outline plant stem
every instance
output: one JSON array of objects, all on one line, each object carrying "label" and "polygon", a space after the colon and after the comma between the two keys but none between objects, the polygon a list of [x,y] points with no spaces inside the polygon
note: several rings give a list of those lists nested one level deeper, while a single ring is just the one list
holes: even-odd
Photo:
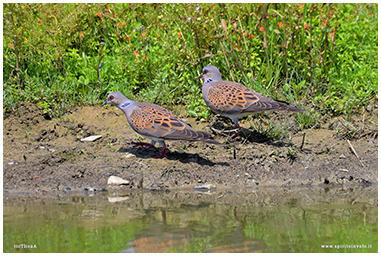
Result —
[{"label": "plant stem", "polygon": [[[16,74],[16,79],[17,85],[20,85],[20,81],[19,70],[20,72],[19,65],[19,57],[18,44],[17,35],[14,35],[14,39],[15,57],[16,57],[15,64],[16,65],[15,69],[14,69],[17,75]],[[14,15],[14,10],[12,4],[10,4],[11,14],[11,18],[13,29],[16,29],[15,22],[14,23],[14,18],[13,13]],[[21,91],[21,88],[20,89]]]},{"label": "plant stem", "polygon": [[[283,74],[287,81],[288,76],[287,75],[287,42],[286,33],[286,29],[284,26],[283,38],[282,50],[284,55],[283,62]],[[286,4],[284,2],[282,10],[284,14],[285,12],[285,6]],[[286,23],[285,16],[283,16],[283,22],[285,26]]]},{"label": "plant stem", "polygon": [[[241,22],[241,21],[242,20],[238,19],[241,29],[244,42],[247,56],[246,62],[246,66],[249,66],[250,68],[250,70],[253,77],[253,72],[251,67],[250,64],[250,58],[251,58],[248,48],[244,34],[243,29]],[[247,76],[245,75],[246,83],[247,81]],[[243,72],[241,66],[240,64],[241,71]]]},{"label": "plant stem", "polygon": [[[222,44],[221,40],[219,40],[220,45],[224,55],[226,63],[227,63],[229,71],[232,81],[234,81],[234,77],[232,71],[231,72],[231,67],[227,57],[223,43]],[[215,20],[214,23],[216,31],[217,31],[217,26]]]},{"label": "plant stem", "polygon": [[261,18],[262,19],[264,20],[264,29],[263,33],[264,41],[263,41],[264,43],[263,48],[264,46],[266,56],[268,72],[268,76],[267,79],[269,79],[271,75],[270,66],[268,50],[267,37],[267,23],[266,21],[267,11],[270,4],[266,4],[268,5],[264,5],[263,10],[263,14]]}]

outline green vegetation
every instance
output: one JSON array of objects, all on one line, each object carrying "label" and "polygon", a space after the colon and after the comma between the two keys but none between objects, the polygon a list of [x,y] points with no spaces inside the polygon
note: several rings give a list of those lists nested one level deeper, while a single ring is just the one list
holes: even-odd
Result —
[{"label": "green vegetation", "polygon": [[173,105],[185,104],[189,115],[207,118],[211,113],[201,98],[201,83],[196,80],[204,66],[211,64],[219,68],[224,79],[239,82],[266,95],[290,102],[295,106],[307,109],[307,113],[296,115],[300,128],[313,127],[323,115],[343,115],[350,116],[377,102],[378,84],[378,4],[219,4],[61,4],[19,4],[4,4],[3,21],[4,28],[3,47],[3,100],[5,109],[10,109],[22,100],[37,103],[47,111],[60,116],[71,106],[85,104],[98,104],[104,101],[107,94],[112,91],[120,91],[133,100],[151,102],[167,106],[170,110]]}]

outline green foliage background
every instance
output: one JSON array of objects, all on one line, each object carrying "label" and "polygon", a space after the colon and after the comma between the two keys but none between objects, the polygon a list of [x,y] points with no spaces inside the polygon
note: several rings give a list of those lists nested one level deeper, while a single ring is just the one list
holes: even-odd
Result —
[{"label": "green foliage background", "polygon": [[120,91],[133,100],[153,102],[170,108],[174,105],[184,104],[190,116],[206,117],[211,113],[201,98],[201,83],[196,80],[203,67],[210,64],[218,67],[224,79],[239,82],[268,96],[288,101],[313,113],[336,115],[341,114],[350,115],[377,101],[378,85],[378,4],[213,4],[153,4],[87,4],[9,3],[3,5],[3,99],[5,108],[10,109],[23,100],[38,103],[48,111],[61,116],[69,106],[85,104],[100,104],[110,91]]}]

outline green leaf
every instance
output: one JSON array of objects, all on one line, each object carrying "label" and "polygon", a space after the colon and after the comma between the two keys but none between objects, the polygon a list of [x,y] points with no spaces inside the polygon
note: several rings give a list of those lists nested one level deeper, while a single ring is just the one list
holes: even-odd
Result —
[{"label": "green leaf", "polygon": [[103,66],[103,65],[107,63],[109,61],[105,61],[104,63],[103,61],[99,67],[100,70]]}]

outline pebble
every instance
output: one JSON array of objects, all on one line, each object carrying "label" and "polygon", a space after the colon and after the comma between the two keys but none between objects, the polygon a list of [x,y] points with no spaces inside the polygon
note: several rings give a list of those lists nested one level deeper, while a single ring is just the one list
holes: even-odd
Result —
[{"label": "pebble", "polygon": [[122,178],[115,176],[110,176],[107,182],[107,185],[126,185],[130,184],[130,181],[122,179]]},{"label": "pebble", "polygon": [[96,189],[91,187],[86,187],[88,188],[85,188],[83,189],[89,192],[93,192],[97,190]]},{"label": "pebble", "polygon": [[119,202],[129,199],[129,197],[108,197],[108,201],[111,203]]},{"label": "pebble", "polygon": [[96,140],[102,137],[102,135],[93,135],[95,136],[91,136],[84,138],[82,138],[81,141],[90,141],[91,142]]},{"label": "pebble", "polygon": [[252,176],[248,173],[247,172],[243,175],[247,176],[248,179],[252,179]]},{"label": "pebble", "polygon": [[135,157],[135,155],[128,152],[127,152],[124,157],[126,158],[130,158]]},{"label": "pebble", "polygon": [[339,179],[336,181],[340,184],[345,184],[349,182],[351,182],[346,178],[342,178],[344,179]]},{"label": "pebble", "polygon": [[344,159],[347,157],[343,154],[342,153],[339,157],[339,158]]},{"label": "pebble", "polygon": [[216,186],[216,185],[208,183],[207,184],[197,185],[194,186],[194,189],[203,190],[209,190],[218,188]]}]

